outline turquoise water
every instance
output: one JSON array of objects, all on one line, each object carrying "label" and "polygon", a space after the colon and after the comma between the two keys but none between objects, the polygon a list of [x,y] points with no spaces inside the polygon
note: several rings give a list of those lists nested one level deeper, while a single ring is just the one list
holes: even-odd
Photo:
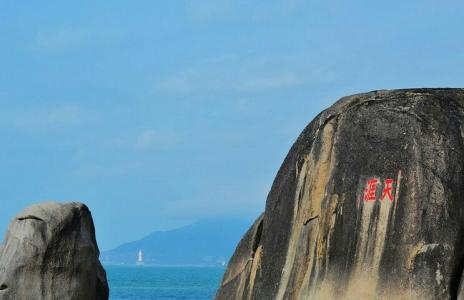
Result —
[{"label": "turquoise water", "polygon": [[135,266],[105,266],[110,287],[110,300],[128,299],[143,300],[153,299],[172,300],[176,299],[197,300],[212,299],[223,275],[225,268],[213,267],[157,267],[143,266],[139,267]]}]

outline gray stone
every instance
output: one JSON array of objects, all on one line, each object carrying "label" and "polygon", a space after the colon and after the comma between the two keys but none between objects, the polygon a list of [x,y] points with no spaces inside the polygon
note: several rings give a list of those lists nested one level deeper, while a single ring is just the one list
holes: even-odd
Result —
[{"label": "gray stone", "polygon": [[109,291],[105,271],[99,261],[99,250],[96,242],[93,222],[90,210],[82,203],[65,203],[47,202],[28,207],[16,216],[10,224],[0,253],[0,299],[73,299],[77,300],[108,299]]},{"label": "gray stone", "polygon": [[230,264],[215,299],[462,299],[464,287],[460,287],[464,260],[464,89],[411,89],[405,90],[377,91],[343,98],[315,118],[297,139],[280,168],[267,199],[265,212],[259,229],[254,226],[241,242]]},{"label": "gray stone", "polygon": [[260,253],[262,248],[259,244],[260,236],[262,229],[262,224],[263,216],[261,215],[247,232],[240,242],[236,249],[234,254],[230,260],[228,267],[224,275],[221,288],[216,296],[218,299],[244,299],[249,298],[253,289],[254,278],[252,277],[256,276],[257,266],[259,266]]}]

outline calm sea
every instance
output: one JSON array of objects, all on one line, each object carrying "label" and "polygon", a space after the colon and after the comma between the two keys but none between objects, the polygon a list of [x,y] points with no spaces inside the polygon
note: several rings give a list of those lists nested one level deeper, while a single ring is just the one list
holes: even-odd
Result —
[{"label": "calm sea", "polygon": [[162,299],[167,300],[180,299],[199,300],[212,299],[225,271],[225,268],[215,267],[171,267],[131,266],[105,266],[110,287],[110,300],[129,299],[134,299],[138,300],[147,299]]}]

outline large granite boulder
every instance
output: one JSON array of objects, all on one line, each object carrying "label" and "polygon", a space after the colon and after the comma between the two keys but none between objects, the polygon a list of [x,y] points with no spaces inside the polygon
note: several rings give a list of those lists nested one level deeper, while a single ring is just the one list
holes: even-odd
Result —
[{"label": "large granite boulder", "polygon": [[461,283],[464,262],[464,89],[412,89],[407,90],[377,91],[343,98],[316,117],[302,133],[292,147],[276,177],[268,197],[265,211],[241,241],[229,265],[215,299],[464,299],[464,289]]},{"label": "large granite boulder", "polygon": [[33,299],[70,299],[81,300],[108,299],[109,291],[105,271],[99,261],[99,250],[96,242],[93,222],[90,210],[82,203],[63,203],[47,202],[41,204],[30,206],[17,215],[10,224],[3,244],[0,250],[0,299],[28,300]]}]

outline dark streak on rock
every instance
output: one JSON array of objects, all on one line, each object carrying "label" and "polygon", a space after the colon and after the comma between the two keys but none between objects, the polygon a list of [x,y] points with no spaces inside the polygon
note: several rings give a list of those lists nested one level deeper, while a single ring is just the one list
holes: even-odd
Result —
[{"label": "dark streak on rock", "polygon": [[25,215],[27,216],[22,216],[17,218],[17,220],[21,221],[26,220],[35,220],[44,222],[44,220],[38,217],[31,215]]},{"label": "dark streak on rock", "polygon": [[317,216],[311,217],[304,221],[303,224],[306,225],[310,222],[319,218],[318,214]]}]

